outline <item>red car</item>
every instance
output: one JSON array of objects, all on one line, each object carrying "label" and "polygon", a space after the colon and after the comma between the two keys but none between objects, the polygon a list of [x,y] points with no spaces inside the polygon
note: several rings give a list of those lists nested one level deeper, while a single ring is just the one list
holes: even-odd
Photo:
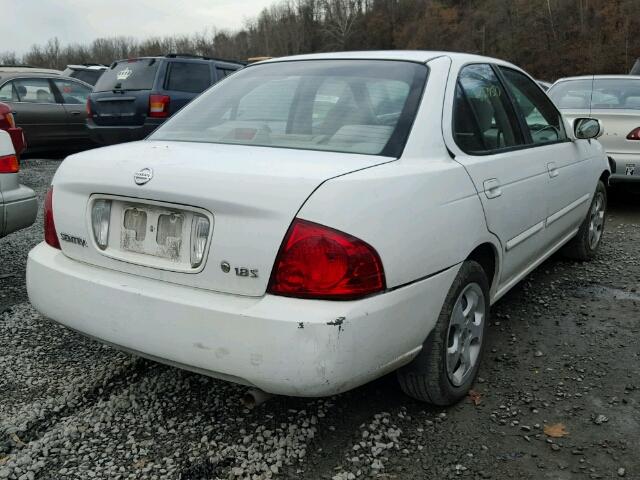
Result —
[{"label": "red car", "polygon": [[15,151],[18,156],[26,149],[26,142],[22,128],[16,126],[11,107],[9,105],[0,102],[0,130],[4,130],[8,132],[12,140]]}]

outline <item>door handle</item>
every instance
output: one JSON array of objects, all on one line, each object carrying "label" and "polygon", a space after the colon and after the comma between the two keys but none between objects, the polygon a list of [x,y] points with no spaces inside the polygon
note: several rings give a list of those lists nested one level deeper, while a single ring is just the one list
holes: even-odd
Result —
[{"label": "door handle", "polygon": [[558,176],[559,174],[559,172],[556,166],[555,162],[551,162],[547,164],[548,175],[549,173],[550,178],[554,178]]},{"label": "door handle", "polygon": [[81,112],[79,111],[72,111],[70,112],[71,114],[76,116],[81,114]]},{"label": "door handle", "polygon": [[496,198],[502,195],[501,185],[498,179],[492,178],[494,179],[489,179],[484,181],[483,183],[485,194],[489,199]]}]

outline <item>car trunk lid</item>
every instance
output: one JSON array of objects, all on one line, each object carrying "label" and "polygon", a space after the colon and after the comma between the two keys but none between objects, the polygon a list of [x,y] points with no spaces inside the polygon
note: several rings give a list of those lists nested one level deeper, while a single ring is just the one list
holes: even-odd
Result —
[{"label": "car trunk lid", "polygon": [[[70,257],[86,263],[169,282],[228,293],[255,296],[264,295],[276,255],[289,226],[299,209],[318,186],[328,179],[392,160],[387,157],[302,150],[179,142],[143,141],[85,152],[68,158],[61,166],[54,180],[54,216],[63,252]],[[109,246],[103,250],[96,244],[92,226],[91,210],[96,200],[111,200]],[[203,264],[194,268],[189,262],[193,222],[199,216],[211,221]],[[146,230],[146,238],[138,234]]]},{"label": "car trunk lid", "polygon": [[621,153],[625,154],[630,153],[638,153],[640,150],[640,141],[627,140],[627,135],[640,126],[640,110],[624,109],[595,109],[590,113],[587,111],[563,111],[564,116],[571,120],[582,117],[592,117],[600,120],[604,133],[598,140],[601,142],[606,152],[610,154]]}]

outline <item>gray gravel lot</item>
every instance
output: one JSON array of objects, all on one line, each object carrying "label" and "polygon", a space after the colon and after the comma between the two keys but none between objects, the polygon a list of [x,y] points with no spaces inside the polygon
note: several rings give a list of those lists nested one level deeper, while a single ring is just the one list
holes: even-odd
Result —
[{"label": "gray gravel lot", "polygon": [[[602,250],[595,262],[580,264],[553,257],[494,306],[487,353],[473,397],[447,410],[425,406],[402,396],[391,375],[349,393],[326,399],[275,398],[250,411],[240,403],[245,388],[133,357],[87,339],[43,319],[28,303],[24,283],[26,253],[42,239],[42,218],[32,227],[0,241],[0,479],[172,479],[193,480],[222,478],[354,479],[360,478],[433,479],[465,478],[524,479],[640,478],[640,194],[614,194],[612,210]],[[22,182],[37,190],[41,202],[58,161],[33,159],[23,162]]]}]

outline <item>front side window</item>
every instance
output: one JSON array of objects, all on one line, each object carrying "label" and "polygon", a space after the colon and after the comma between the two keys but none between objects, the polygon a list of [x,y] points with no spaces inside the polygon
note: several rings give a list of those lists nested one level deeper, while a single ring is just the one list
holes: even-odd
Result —
[{"label": "front side window", "polygon": [[55,97],[51,89],[49,81],[44,78],[28,78],[24,79],[16,79],[14,82],[19,99],[19,101],[28,103],[51,104],[56,103]]},{"label": "front side window", "polygon": [[465,67],[460,71],[454,99],[453,125],[454,135],[457,144],[463,151],[471,153],[488,153],[520,145],[524,143],[510,104],[508,97],[501,83],[489,64],[474,64]]},{"label": "front side window", "polygon": [[507,85],[515,101],[515,105],[524,119],[530,134],[531,140],[534,144],[550,143],[565,140],[566,136],[560,114],[549,99],[533,81],[521,73],[508,68],[500,67]]},{"label": "front side window", "polygon": [[149,140],[169,140],[264,146],[380,155],[397,157],[401,154],[416,113],[428,71],[426,65],[400,61],[352,60],[314,60],[315,61],[279,62],[255,65],[236,72],[233,81],[222,82],[197,99],[153,133]]},{"label": "front side window", "polygon": [[193,93],[201,93],[211,85],[211,73],[209,65],[205,63],[177,62],[171,62],[168,66],[167,78],[165,88],[171,91],[177,91]]},{"label": "front side window", "polygon": [[91,92],[91,89],[80,83],[67,80],[57,79],[53,79],[54,84],[62,96],[64,104],[86,104],[87,98]]}]

